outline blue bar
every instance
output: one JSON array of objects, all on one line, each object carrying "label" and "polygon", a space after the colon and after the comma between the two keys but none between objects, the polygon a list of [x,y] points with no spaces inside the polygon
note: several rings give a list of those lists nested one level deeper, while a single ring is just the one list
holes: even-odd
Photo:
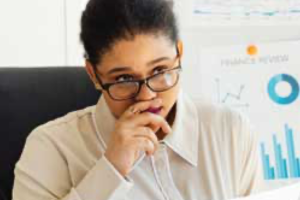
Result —
[{"label": "blue bar", "polygon": [[300,168],[298,167],[298,163],[297,159],[299,158],[296,157],[295,148],[294,141],[293,130],[291,129],[289,129],[291,139],[292,145],[293,154],[293,158],[295,173],[295,178],[298,178],[300,175]]},{"label": "blue bar", "polygon": [[281,173],[281,178],[287,178],[287,176],[286,172],[287,172],[284,165],[285,165],[284,160],[282,156],[282,149],[280,144],[278,144],[277,147],[279,152],[279,156],[281,169],[282,175]]},{"label": "blue bar", "polygon": [[282,154],[282,149],[280,144],[277,145],[277,146],[279,153],[280,164],[281,170],[281,178],[285,178],[286,174],[285,176],[286,172],[285,174],[284,164],[284,160]]},{"label": "blue bar", "polygon": [[285,125],[286,137],[287,149],[289,165],[291,176],[291,177],[296,178],[297,176],[296,164],[295,153],[293,139],[293,133],[291,129],[289,129],[287,125]]},{"label": "blue bar", "polygon": [[269,155],[267,155],[265,156],[267,165],[268,173],[268,180],[271,180],[275,178],[275,173],[274,168],[271,168],[270,163],[270,159]]},{"label": "blue bar", "polygon": [[266,168],[268,173],[268,179],[266,180],[270,180],[272,176],[270,168],[270,164],[269,155],[265,155],[266,164]]},{"label": "blue bar", "polygon": [[300,178],[300,161],[298,157],[296,160],[297,169],[298,175],[297,173],[297,178]]},{"label": "blue bar", "polygon": [[270,170],[271,172],[271,180],[275,180],[275,170],[273,166]]},{"label": "blue bar", "polygon": [[286,180],[289,176],[287,166],[287,160],[285,159],[283,159],[284,167],[284,171],[285,173],[284,172],[285,175]]},{"label": "blue bar", "polygon": [[267,180],[269,180],[269,171],[268,164],[266,158],[265,147],[263,143],[261,143],[261,155],[263,166],[264,178]]},{"label": "blue bar", "polygon": [[275,156],[275,160],[276,170],[277,174],[276,172],[278,178],[282,178],[283,177],[283,173],[281,165],[281,160],[280,153],[278,147],[276,135],[273,135],[273,144]]}]

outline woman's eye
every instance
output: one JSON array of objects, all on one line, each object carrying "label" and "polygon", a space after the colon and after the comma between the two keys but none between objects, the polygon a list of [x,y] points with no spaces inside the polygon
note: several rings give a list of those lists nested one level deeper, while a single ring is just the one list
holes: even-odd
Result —
[{"label": "woman's eye", "polygon": [[160,66],[161,67],[157,67],[153,70],[154,74],[157,74],[162,72],[168,69],[168,67]]},{"label": "woman's eye", "polygon": [[130,81],[133,80],[133,76],[129,75],[119,75],[121,76],[117,76],[115,79],[116,82]]}]

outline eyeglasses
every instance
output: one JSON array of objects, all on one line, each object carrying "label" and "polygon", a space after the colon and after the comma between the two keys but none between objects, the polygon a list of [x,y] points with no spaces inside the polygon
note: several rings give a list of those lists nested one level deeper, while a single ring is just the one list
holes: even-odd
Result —
[{"label": "eyeglasses", "polygon": [[106,90],[111,98],[118,101],[126,100],[135,98],[139,93],[143,84],[145,84],[151,91],[156,92],[163,92],[168,90],[175,86],[178,82],[179,78],[179,75],[181,71],[181,64],[178,64],[180,65],[176,67],[171,69],[160,72],[151,76],[141,80],[136,80],[124,81],[113,83],[109,83],[103,84],[97,74],[96,75],[99,82],[103,89]]}]

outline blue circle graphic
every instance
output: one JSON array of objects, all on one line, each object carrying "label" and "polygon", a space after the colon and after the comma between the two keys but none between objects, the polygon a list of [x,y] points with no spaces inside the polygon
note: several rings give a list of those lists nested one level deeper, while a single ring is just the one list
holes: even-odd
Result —
[{"label": "blue circle graphic", "polygon": [[[296,79],[294,78],[290,75],[286,74],[279,74],[271,78],[268,85],[268,92],[271,99],[276,103],[283,105],[291,104],[292,102],[296,100],[299,94],[299,85]],[[286,97],[282,97],[277,94],[275,89],[278,83],[283,82],[281,81],[287,82],[291,87],[291,93]]]}]

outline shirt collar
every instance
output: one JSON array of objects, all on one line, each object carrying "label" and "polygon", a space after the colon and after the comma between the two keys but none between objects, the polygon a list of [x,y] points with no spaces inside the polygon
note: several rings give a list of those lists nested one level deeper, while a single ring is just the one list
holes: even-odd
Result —
[{"label": "shirt collar", "polygon": [[172,128],[172,133],[166,136],[166,137],[163,141],[175,152],[187,161],[194,166],[197,166],[198,160],[198,147],[199,141],[198,116],[197,110],[194,104],[187,95],[182,92],[180,92],[178,99],[176,103],[176,113],[174,122]]},{"label": "shirt collar", "polygon": [[[175,119],[172,128],[173,132],[166,136],[166,138],[162,141],[170,148],[181,157],[194,166],[197,166],[198,160],[199,129],[198,126],[199,122],[198,117],[197,110],[194,103],[189,98],[189,97],[182,92],[180,92],[176,103],[176,110]],[[109,140],[110,134],[113,130],[116,119],[110,111],[105,99],[101,97],[96,106],[95,116],[97,129],[105,144],[104,143],[105,147]]]}]

